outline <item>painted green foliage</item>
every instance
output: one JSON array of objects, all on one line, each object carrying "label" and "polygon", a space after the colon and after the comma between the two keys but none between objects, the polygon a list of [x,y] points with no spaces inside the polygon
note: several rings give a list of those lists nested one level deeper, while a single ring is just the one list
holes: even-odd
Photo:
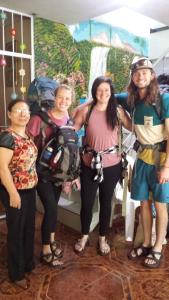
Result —
[{"label": "painted green foliage", "polygon": [[87,91],[89,79],[90,71],[91,57],[91,53],[93,46],[91,42],[87,41],[77,42],[77,48],[79,52],[80,62],[81,60],[80,69],[83,74],[84,74],[85,78],[85,90]]},{"label": "painted green foliage", "polygon": [[48,76],[54,76],[59,73],[62,73],[66,75],[70,74],[71,72],[79,70],[80,66],[79,52],[78,51],[72,37],[69,32],[69,31],[65,25],[57,23],[47,20],[39,18],[35,18],[35,50],[36,64],[36,68],[38,68],[40,63],[43,62],[47,63],[48,67]]},{"label": "painted green foliage", "polygon": [[75,88],[76,94],[78,100],[85,91],[85,82],[83,74],[80,73],[81,69],[81,62],[80,51],[79,51],[76,43],[73,39],[67,27],[67,26],[47,20],[39,18],[35,18],[34,22],[35,34],[35,66],[37,75],[43,71],[44,71],[46,76],[58,79],[63,81],[69,77],[71,82]]},{"label": "painted green foliage", "polygon": [[135,54],[133,54],[123,50],[115,48],[112,47],[109,51],[108,55],[107,64],[107,68],[108,74],[112,77],[115,84],[115,88],[116,92],[120,92],[124,90],[126,87],[129,81],[129,73],[131,61],[132,61]]},{"label": "painted green foliage", "polygon": [[[80,97],[87,93],[89,78],[91,61],[90,60],[92,47],[103,45],[88,41],[84,41],[78,42],[74,41],[66,25],[39,18],[35,18],[34,22],[35,34],[35,67],[38,75],[38,71],[43,69],[46,75],[58,79],[68,79],[75,88],[76,96],[77,100],[76,105]],[[107,64],[107,75],[111,76],[115,84],[116,93],[124,90],[128,82],[129,74],[129,66],[134,55],[123,50],[111,47],[108,55]]]}]

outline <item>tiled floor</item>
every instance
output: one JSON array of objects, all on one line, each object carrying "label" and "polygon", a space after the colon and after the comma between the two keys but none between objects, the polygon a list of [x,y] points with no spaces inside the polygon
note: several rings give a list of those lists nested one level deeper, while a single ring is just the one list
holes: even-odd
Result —
[{"label": "tiled floor", "polygon": [[65,264],[63,270],[55,270],[43,265],[39,263],[40,247],[40,229],[41,215],[37,213],[36,224],[36,235],[35,252],[36,268],[32,274],[27,276],[29,286],[27,290],[23,291],[22,289],[11,284],[8,280],[5,259],[6,261],[6,228],[5,221],[0,221],[0,300],[93,300],[151,300],[149,299],[165,300],[169,300],[169,247],[165,245],[164,252],[165,258],[160,268],[156,270],[150,270],[143,267],[141,261],[137,262],[132,262],[127,259],[127,253],[131,245],[125,243],[124,238],[124,220],[121,218],[114,222],[114,230],[110,229],[109,237],[112,241],[111,254],[107,257],[102,257],[97,254],[97,238],[98,234],[97,229],[91,234],[90,244],[83,256],[77,256],[73,251],[73,244],[80,234],[59,223],[57,234],[61,240],[64,250],[64,260]]}]

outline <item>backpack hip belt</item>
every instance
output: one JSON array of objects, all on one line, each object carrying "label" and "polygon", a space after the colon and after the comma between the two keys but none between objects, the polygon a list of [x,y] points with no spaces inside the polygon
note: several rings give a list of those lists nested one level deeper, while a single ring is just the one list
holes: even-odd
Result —
[{"label": "backpack hip belt", "polygon": [[159,150],[157,151],[161,152],[165,152],[166,150],[166,146],[167,142],[166,140],[158,143],[152,144],[141,144],[137,139],[134,144],[133,149],[137,152],[141,152],[145,149]]},{"label": "backpack hip belt", "polygon": [[160,152],[165,152],[166,150],[167,141],[166,140],[155,144],[141,144],[137,139],[133,147],[133,149],[137,152],[138,156],[142,151],[146,149],[150,149],[153,150],[154,158],[154,162],[156,167],[159,167],[160,163]]}]

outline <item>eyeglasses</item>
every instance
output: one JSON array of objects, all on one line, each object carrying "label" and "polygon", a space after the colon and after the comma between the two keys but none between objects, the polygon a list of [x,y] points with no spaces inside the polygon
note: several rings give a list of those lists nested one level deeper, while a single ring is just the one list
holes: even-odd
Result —
[{"label": "eyeglasses", "polygon": [[16,114],[22,114],[20,113],[28,115],[30,114],[30,111],[27,109],[16,109],[11,111]]}]

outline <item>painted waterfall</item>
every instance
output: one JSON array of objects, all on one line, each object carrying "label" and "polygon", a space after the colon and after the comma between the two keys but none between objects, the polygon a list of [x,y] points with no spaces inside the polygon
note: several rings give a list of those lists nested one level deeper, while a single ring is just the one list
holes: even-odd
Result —
[{"label": "painted waterfall", "polygon": [[91,56],[90,73],[89,77],[88,94],[88,98],[92,97],[91,96],[91,88],[94,80],[99,76],[104,75],[106,74],[107,66],[107,58],[109,50],[109,48],[107,47],[94,47],[91,52]]}]

